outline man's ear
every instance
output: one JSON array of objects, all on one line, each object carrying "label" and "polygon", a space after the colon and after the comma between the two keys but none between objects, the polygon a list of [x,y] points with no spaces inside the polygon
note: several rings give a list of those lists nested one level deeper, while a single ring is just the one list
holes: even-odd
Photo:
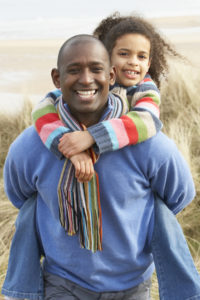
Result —
[{"label": "man's ear", "polygon": [[56,88],[60,88],[60,77],[59,70],[55,68],[53,68],[51,72],[51,74],[52,80]]},{"label": "man's ear", "polygon": [[110,70],[110,85],[114,85],[115,84],[116,76],[116,71],[115,67],[111,67]]}]

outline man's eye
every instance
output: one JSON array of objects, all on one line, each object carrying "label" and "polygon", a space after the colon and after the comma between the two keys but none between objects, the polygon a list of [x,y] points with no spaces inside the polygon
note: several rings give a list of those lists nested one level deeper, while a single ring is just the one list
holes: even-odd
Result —
[{"label": "man's eye", "polygon": [[79,70],[78,68],[72,68],[74,69],[69,69],[68,72],[70,74],[76,74],[80,71]]},{"label": "man's eye", "polygon": [[93,67],[92,70],[94,73],[98,73],[102,71],[104,69],[101,67]]}]

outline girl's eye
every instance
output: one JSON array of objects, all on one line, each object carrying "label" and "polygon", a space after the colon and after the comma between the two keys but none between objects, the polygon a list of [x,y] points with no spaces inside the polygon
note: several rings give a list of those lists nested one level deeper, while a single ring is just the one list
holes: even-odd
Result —
[{"label": "girl's eye", "polygon": [[119,55],[122,56],[128,56],[128,53],[126,52],[120,52]]},{"label": "girl's eye", "polygon": [[139,58],[141,59],[145,59],[148,58],[144,55],[139,55]]}]

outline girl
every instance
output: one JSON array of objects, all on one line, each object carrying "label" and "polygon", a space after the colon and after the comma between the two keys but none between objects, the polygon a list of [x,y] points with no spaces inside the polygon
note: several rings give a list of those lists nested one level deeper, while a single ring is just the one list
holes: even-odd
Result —
[{"label": "girl", "polygon": [[[126,116],[123,116],[119,119],[114,119],[95,125],[83,132],[68,133],[68,129],[62,125],[54,107],[54,103],[61,95],[59,90],[49,93],[42,103],[41,102],[33,113],[36,128],[42,140],[49,149],[62,159],[62,155],[70,158],[76,169],[76,176],[80,181],[89,180],[93,174],[89,156],[84,156],[84,164],[79,156],[80,152],[85,150],[95,142],[100,153],[115,150],[131,144],[136,144],[143,141],[152,136],[161,128],[161,123],[159,119],[159,111],[158,107],[160,103],[159,92],[152,79],[159,85],[161,77],[167,70],[166,54],[170,54],[174,56],[178,55],[162,38],[150,24],[144,20],[138,17],[121,17],[117,14],[103,20],[94,33],[105,45],[110,55],[111,62],[115,68],[116,72],[116,84],[113,88],[122,102],[122,113],[126,108],[126,97],[123,95],[125,90],[126,92],[130,109]],[[153,236],[151,245],[157,272],[161,299],[189,299],[189,297],[194,296],[200,294],[199,278],[188,249],[186,245],[181,231],[177,224],[173,215],[158,198],[155,202],[156,207],[155,230]],[[182,286],[174,286],[173,282],[174,278],[179,281],[179,275],[186,279],[186,282],[190,277],[191,281],[183,293]],[[169,243],[172,243],[178,239],[184,246],[180,254],[177,244],[174,253],[170,253],[169,247]],[[11,293],[6,293],[9,289],[9,275],[7,279],[8,285],[5,281],[3,291],[5,295],[15,295]],[[185,257],[185,263],[188,262],[187,270],[183,270],[183,263],[180,258]],[[167,230],[169,220],[173,222],[173,232]],[[162,250],[165,245],[165,257],[160,260],[158,259],[162,254]],[[167,220],[158,217],[161,215],[167,215]],[[171,262],[172,272],[168,266]],[[176,283],[181,285],[184,280]],[[164,281],[162,275],[164,271],[165,276]],[[80,139],[84,139],[84,143],[80,142]],[[163,230],[161,237],[159,230]],[[37,299],[42,296],[38,294],[38,298],[32,298]],[[162,262],[167,260],[167,264]],[[31,298],[30,293],[27,298]]]}]

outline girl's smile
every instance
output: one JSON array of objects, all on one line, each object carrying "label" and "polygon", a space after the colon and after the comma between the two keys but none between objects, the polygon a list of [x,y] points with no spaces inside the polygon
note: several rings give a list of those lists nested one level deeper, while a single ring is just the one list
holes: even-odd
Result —
[{"label": "girl's smile", "polygon": [[124,70],[124,74],[126,78],[127,76],[127,78],[132,80],[136,80],[137,76],[138,78],[139,72],[132,70]]}]

